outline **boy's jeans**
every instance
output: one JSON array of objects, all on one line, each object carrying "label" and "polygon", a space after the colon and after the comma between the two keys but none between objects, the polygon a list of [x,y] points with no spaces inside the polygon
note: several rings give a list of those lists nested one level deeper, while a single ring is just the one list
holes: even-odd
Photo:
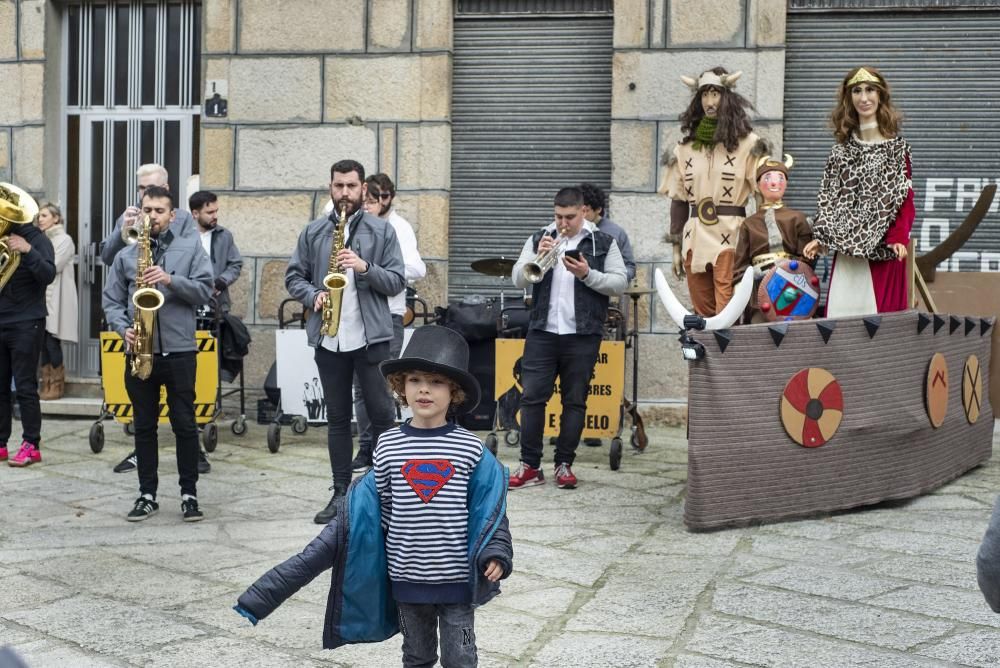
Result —
[{"label": "boy's jeans", "polygon": [[408,668],[432,668],[437,661],[438,631],[438,619],[440,622],[441,667],[446,668],[474,668],[478,663],[474,626],[474,607],[469,604],[418,604],[398,603],[401,631],[403,635],[403,667]]}]

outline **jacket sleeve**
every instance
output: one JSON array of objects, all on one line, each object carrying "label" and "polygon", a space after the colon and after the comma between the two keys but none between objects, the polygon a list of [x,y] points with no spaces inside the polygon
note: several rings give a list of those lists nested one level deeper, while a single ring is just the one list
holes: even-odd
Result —
[{"label": "jacket sleeve", "polygon": [[112,266],[115,257],[126,245],[121,236],[121,231],[124,224],[124,214],[117,219],[112,231],[102,242],[100,251],[101,259],[105,266]]},{"label": "jacket sleeve", "polygon": [[627,286],[627,280],[626,267],[616,241],[612,240],[605,259],[604,272],[592,269],[582,281],[586,286],[604,295],[612,296],[621,294]]},{"label": "jacket sleeve", "polygon": [[227,255],[224,269],[217,278],[222,280],[227,287],[232,285],[240,276],[242,269],[243,261],[232,234],[228,229],[222,233],[226,235],[227,245]]},{"label": "jacket sleeve", "polygon": [[359,287],[367,284],[374,291],[387,297],[396,295],[404,290],[406,286],[404,262],[398,239],[392,225],[386,222],[383,228],[385,237],[381,246],[381,252],[379,257],[370,259],[364,258],[368,264],[368,271],[363,274],[356,274]]},{"label": "jacket sleeve", "polygon": [[113,261],[104,284],[102,296],[102,305],[109,328],[124,338],[125,330],[132,325],[128,315],[129,285],[124,273],[123,261]]},{"label": "jacket sleeve", "polygon": [[288,263],[285,275],[285,286],[291,297],[299,302],[309,309],[313,308],[316,297],[321,290],[315,287],[312,282],[312,263],[308,235],[311,226],[307,226],[300,234],[296,247]]},{"label": "jacket sleeve", "polygon": [[627,282],[631,282],[635,278],[637,269],[633,251],[628,235],[622,227],[620,234],[615,238],[619,245],[619,249],[626,268],[626,278]]},{"label": "jacket sleeve", "polygon": [[494,559],[501,563],[503,570],[502,579],[509,577],[513,569],[513,550],[508,518],[505,514],[492,537],[480,554],[478,565],[480,573],[484,572],[489,561]]},{"label": "jacket sleeve", "polygon": [[54,247],[51,242],[40,229],[32,225],[26,225],[24,230],[14,231],[24,238],[31,246],[31,250],[21,254],[21,264],[27,268],[36,282],[46,286],[52,282],[56,275]]},{"label": "jacket sleeve", "polygon": [[341,546],[338,539],[339,525],[335,519],[327,525],[300,553],[279,564],[267,572],[249,587],[238,599],[238,605],[251,613],[259,620],[264,619],[288,599],[318,576],[332,567],[339,556]]},{"label": "jacket sleeve", "polygon": [[[197,306],[208,303],[211,297],[213,284],[213,271],[210,259],[198,241],[198,243],[194,250],[194,257],[190,258],[187,275],[177,274],[171,274],[171,284],[162,290],[166,293],[169,292],[187,303]],[[166,266],[164,270],[170,270]]]},{"label": "jacket sleeve", "polygon": [[982,542],[979,548],[976,562],[978,583],[987,603],[994,612],[1000,613],[1000,498],[998,498],[993,510],[989,524]]},{"label": "jacket sleeve", "polygon": [[407,282],[419,280],[426,276],[426,266],[419,252],[416,238],[411,225],[405,219],[399,218],[393,225],[402,254],[404,265],[404,277]]}]

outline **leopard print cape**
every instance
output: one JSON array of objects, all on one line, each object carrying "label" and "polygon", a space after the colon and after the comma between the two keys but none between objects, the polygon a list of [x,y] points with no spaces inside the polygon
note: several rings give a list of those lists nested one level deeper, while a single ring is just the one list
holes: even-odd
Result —
[{"label": "leopard print cape", "polygon": [[853,136],[846,142],[834,146],[828,159],[817,198],[817,212],[813,226],[814,236],[824,246],[836,252],[877,261],[896,259],[896,253],[884,242],[889,227],[896,218],[911,188],[911,180],[907,174],[910,161],[910,146],[900,137],[877,143],[863,143]]}]

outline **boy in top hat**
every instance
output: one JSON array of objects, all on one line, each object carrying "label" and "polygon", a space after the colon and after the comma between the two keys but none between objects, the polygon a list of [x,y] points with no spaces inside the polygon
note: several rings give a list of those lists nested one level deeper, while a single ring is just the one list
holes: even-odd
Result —
[{"label": "boy in top hat", "polygon": [[479,403],[480,387],[468,370],[468,345],[460,334],[442,326],[427,326],[416,329],[401,359],[381,362],[380,368],[399,404],[410,407],[414,416],[405,423],[382,434],[374,450],[372,470],[351,484],[344,509],[303,552],[267,572],[241,596],[235,609],[255,624],[325,569],[335,568],[324,628],[324,648],[332,648],[349,643],[380,641],[403,631],[403,665],[412,667],[436,664],[439,626],[441,663],[448,666],[477,666],[473,607],[486,603],[500,591],[498,581],[511,574],[513,553],[506,511],[507,472],[476,436],[448,418],[471,410]]}]

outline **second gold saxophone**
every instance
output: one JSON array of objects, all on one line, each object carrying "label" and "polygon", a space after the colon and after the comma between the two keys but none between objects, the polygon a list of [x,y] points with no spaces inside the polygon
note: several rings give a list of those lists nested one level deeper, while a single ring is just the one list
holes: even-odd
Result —
[{"label": "second gold saxophone", "polygon": [[143,276],[146,270],[153,265],[150,237],[151,224],[148,214],[135,226],[137,233],[136,289],[132,296],[134,311],[132,327],[135,333],[135,341],[132,347],[132,356],[130,368],[131,375],[144,380],[150,376],[153,364],[153,343],[152,338],[156,323],[156,313],[164,304],[164,296],[159,290],[144,281]]},{"label": "second gold saxophone", "polygon": [[343,291],[347,284],[347,275],[339,271],[336,254],[343,249],[347,223],[347,204],[342,204],[339,208],[338,218],[334,225],[332,242],[327,275],[323,278],[323,284],[329,294],[323,305],[321,332],[324,336],[334,337],[338,335]]}]

